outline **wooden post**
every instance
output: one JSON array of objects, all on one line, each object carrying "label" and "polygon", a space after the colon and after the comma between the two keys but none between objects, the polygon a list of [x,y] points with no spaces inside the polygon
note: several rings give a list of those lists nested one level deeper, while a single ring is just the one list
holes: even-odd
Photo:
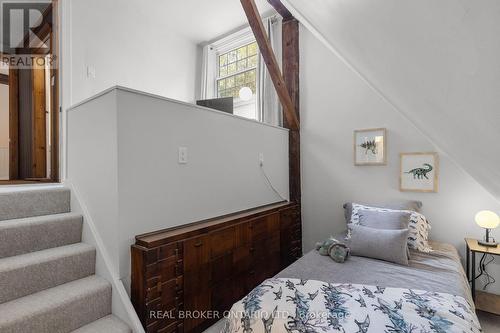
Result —
[{"label": "wooden post", "polygon": [[294,105],[286,87],[285,83],[275,56],[271,46],[259,13],[254,1],[255,0],[240,0],[248,20],[250,26],[253,32],[272,81],[275,87],[276,91],[284,110],[284,117],[290,129],[297,130],[299,129],[299,122],[296,113],[294,109]]},{"label": "wooden post", "polygon": [[[282,29],[282,62],[285,84],[294,106],[295,117],[300,121],[300,101],[299,78],[299,23],[294,17],[283,20]],[[289,175],[290,179],[289,183],[290,197],[290,201],[300,203],[301,201],[301,185],[300,140],[300,131],[289,124],[285,118],[285,127],[290,128],[289,137]]]}]

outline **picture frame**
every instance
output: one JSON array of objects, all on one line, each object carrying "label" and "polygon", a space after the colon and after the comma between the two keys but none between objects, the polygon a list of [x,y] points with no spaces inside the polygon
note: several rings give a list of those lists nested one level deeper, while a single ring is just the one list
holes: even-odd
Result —
[{"label": "picture frame", "polygon": [[387,165],[387,132],[386,128],[374,128],[370,129],[354,130],[354,141],[353,145],[354,161],[354,166],[378,166]]},{"label": "picture frame", "polygon": [[438,192],[439,176],[439,155],[435,152],[416,152],[412,153],[400,153],[400,170],[399,183],[400,191],[405,192],[413,192],[434,193]]}]

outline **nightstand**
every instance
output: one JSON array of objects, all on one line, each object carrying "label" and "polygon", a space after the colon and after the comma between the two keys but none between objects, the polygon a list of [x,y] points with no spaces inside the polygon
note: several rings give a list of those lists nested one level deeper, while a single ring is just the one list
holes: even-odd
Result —
[{"label": "nightstand", "polygon": [[[478,308],[478,309],[489,312],[498,313],[500,305],[500,296],[481,292],[478,293],[478,297],[480,295],[482,299],[487,298],[491,300],[487,302],[476,302],[475,278],[476,266],[476,253],[488,254],[496,256],[500,256],[500,246],[494,247],[490,247],[479,245],[477,239],[465,238],[466,246],[466,272],[468,280],[471,285],[472,297]],[[478,303],[488,303],[495,306],[495,309],[485,309],[480,307]]]}]

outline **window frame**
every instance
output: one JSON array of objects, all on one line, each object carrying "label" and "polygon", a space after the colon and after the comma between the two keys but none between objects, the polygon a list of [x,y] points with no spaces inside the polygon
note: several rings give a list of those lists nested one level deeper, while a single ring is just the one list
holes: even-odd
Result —
[{"label": "window frame", "polygon": [[[253,71],[255,74],[255,93],[252,99],[248,101],[235,100],[240,103],[249,104],[258,92],[257,89],[259,64],[259,60],[260,54],[258,48],[256,41],[255,41],[235,47],[224,52],[216,52],[216,58],[217,74],[215,79],[216,83],[216,89],[215,91],[219,98],[219,82],[226,79],[233,77],[236,79],[236,77],[242,74]],[[221,68],[220,61],[220,57],[231,52],[236,51],[243,47],[247,47],[253,44],[257,46],[257,52],[249,57],[248,53],[244,59],[238,59],[234,62],[230,63],[226,63],[226,67],[234,63],[237,65],[239,61],[244,60],[248,61],[251,57],[256,57],[255,66],[250,67],[240,70],[236,70],[235,72],[221,76],[220,73]],[[235,86],[239,86],[236,83]]]},{"label": "window frame", "polygon": [[[219,39],[213,42],[209,43],[213,56],[208,58],[208,61],[212,60],[208,65],[213,69],[209,70],[212,74],[211,82],[206,83],[211,85],[214,98],[218,98],[218,84],[219,80],[255,69],[247,69],[233,73],[224,77],[219,77],[219,56],[246,45],[256,42],[255,37],[251,29],[247,27]],[[260,89],[259,82],[261,63],[261,55],[257,46],[257,63],[255,68],[256,84],[256,90],[254,96],[248,101],[243,101],[238,98],[234,98],[234,104],[235,108],[248,105],[255,104],[255,120],[261,121],[261,117],[258,102]]]}]

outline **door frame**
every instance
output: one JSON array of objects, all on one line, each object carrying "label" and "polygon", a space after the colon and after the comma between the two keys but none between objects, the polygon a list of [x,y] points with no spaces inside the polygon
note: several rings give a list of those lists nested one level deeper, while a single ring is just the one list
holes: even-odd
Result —
[{"label": "door frame", "polygon": [[51,53],[55,62],[55,66],[51,66],[50,72],[51,98],[50,128],[51,133],[50,140],[51,152],[50,156],[51,172],[47,178],[39,179],[19,179],[19,77],[18,70],[9,68],[9,134],[10,138],[9,149],[9,181],[0,181],[0,185],[31,183],[60,183],[60,141],[60,115],[60,107],[61,103],[60,98],[60,67],[62,64],[60,56],[60,20],[60,0],[52,0],[52,29],[49,30],[45,27],[40,28],[44,32],[51,33],[50,39]]}]

